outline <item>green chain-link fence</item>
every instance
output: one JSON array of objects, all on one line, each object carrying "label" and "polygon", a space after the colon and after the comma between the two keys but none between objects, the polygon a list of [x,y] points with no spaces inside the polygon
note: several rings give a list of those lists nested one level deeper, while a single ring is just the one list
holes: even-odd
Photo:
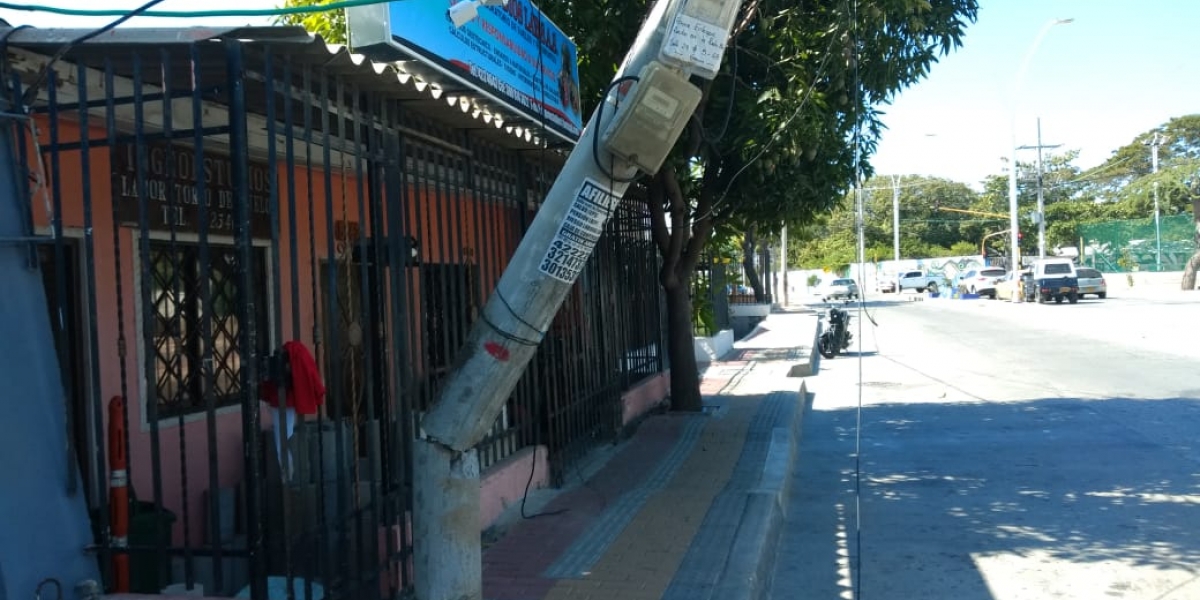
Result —
[{"label": "green chain-link fence", "polygon": [[[1156,239],[1154,219],[1117,220],[1078,226],[1078,230],[1085,252],[1082,262],[1107,272],[1152,271],[1180,271],[1195,251],[1195,227],[1192,214],[1160,217],[1159,235]],[[1161,259],[1159,255],[1161,245]]]}]

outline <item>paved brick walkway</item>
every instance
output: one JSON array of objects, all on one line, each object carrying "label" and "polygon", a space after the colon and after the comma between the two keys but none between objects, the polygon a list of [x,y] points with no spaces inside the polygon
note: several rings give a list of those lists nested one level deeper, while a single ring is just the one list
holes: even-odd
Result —
[{"label": "paved brick walkway", "polygon": [[[785,377],[800,355],[793,348],[755,348],[732,352],[728,361],[712,363],[703,373],[701,390],[707,400],[705,414],[667,414],[648,418],[633,436],[586,485],[564,492],[541,509],[545,516],[515,522],[504,537],[483,551],[485,600],[548,600],[701,598],[700,587],[711,588],[714,564],[723,561],[700,546],[711,545],[732,536],[741,506],[727,501],[731,488],[754,486],[772,427],[779,427],[793,410],[801,410],[796,394],[800,380]],[[815,316],[811,321],[793,320],[805,327],[815,327]]]}]

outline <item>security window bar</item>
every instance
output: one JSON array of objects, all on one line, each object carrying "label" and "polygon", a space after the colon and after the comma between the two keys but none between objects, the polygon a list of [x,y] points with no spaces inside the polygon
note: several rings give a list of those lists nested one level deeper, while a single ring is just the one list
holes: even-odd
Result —
[{"label": "security window bar", "polygon": [[[239,404],[242,390],[240,378],[241,361],[239,343],[240,326],[237,307],[249,298],[266,299],[265,278],[265,249],[254,248],[252,267],[257,289],[248,295],[239,290],[237,273],[238,257],[235,247],[210,244],[208,270],[202,270],[199,258],[199,245],[180,242],[151,241],[149,246],[152,307],[147,317],[153,330],[154,381],[158,417],[165,418],[201,412],[207,408],[205,393],[211,393],[213,405],[219,407]],[[266,352],[267,317],[265,300],[255,301],[259,351]],[[204,318],[210,319],[211,338],[205,340],[200,334]],[[209,301],[205,306],[202,286],[208,286]]]}]

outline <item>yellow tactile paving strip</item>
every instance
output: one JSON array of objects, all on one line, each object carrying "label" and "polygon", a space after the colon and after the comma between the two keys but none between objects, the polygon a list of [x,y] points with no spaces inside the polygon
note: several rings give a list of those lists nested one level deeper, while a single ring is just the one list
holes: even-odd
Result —
[{"label": "yellow tactile paving strip", "polygon": [[544,598],[548,600],[584,600],[588,599],[657,600],[663,596],[715,498],[725,487],[740,457],[750,423],[762,401],[760,396],[732,399],[726,416],[708,421],[695,447],[668,485],[650,498],[625,529],[609,547],[590,573],[583,578],[559,580]]}]

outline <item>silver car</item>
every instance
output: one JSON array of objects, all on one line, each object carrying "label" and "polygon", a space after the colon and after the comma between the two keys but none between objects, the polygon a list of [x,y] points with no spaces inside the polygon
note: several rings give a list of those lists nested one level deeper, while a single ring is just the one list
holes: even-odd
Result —
[{"label": "silver car", "polygon": [[979,270],[972,269],[963,275],[958,284],[960,289],[969,293],[996,299],[996,289],[995,284],[1006,276],[1005,269],[997,267],[985,267]]},{"label": "silver car", "polygon": [[1107,292],[1106,282],[1101,272],[1093,268],[1081,267],[1077,269],[1077,275],[1079,291],[1078,294],[1080,298],[1087,294],[1094,294],[1100,299],[1106,298]]},{"label": "silver car", "polygon": [[831,280],[822,292],[822,299],[827,302],[832,299],[843,299],[850,300],[859,298],[859,289],[856,283],[853,279],[845,278]]}]

